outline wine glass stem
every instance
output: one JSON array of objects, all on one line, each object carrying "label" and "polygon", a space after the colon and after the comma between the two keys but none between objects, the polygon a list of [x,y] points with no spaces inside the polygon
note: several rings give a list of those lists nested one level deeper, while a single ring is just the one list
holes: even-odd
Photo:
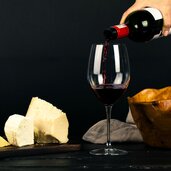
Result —
[{"label": "wine glass stem", "polygon": [[114,105],[105,105],[106,114],[107,120],[107,140],[106,145],[108,149],[111,147],[110,133],[110,122],[111,116],[112,106]]}]

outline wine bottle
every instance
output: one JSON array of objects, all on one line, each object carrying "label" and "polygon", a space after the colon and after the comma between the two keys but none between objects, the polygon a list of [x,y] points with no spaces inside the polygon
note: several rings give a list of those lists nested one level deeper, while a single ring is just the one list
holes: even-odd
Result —
[{"label": "wine bottle", "polygon": [[124,23],[125,24],[116,25],[112,26],[105,30],[104,31],[104,35],[107,40],[113,40],[125,37],[127,37],[132,40],[138,42],[144,42],[161,37],[162,37],[163,18],[161,12],[157,9],[148,7],[146,8],[145,8],[135,11],[128,15]]}]

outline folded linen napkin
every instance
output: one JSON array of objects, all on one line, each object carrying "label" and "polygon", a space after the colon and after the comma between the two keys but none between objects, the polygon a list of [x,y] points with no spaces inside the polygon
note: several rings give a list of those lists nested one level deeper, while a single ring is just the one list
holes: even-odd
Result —
[{"label": "folded linen napkin", "polygon": [[130,108],[129,109],[126,120],[126,122],[131,124],[135,124],[135,123],[132,116]]},{"label": "folded linen napkin", "polygon": [[[138,129],[134,123],[132,122],[134,122],[131,115],[130,111],[129,110],[128,115],[126,121],[128,121],[128,123],[120,121],[115,119],[111,119],[110,124],[111,134],[110,138],[112,143],[113,142],[135,142],[142,142],[143,140],[141,135]],[[107,125],[106,119],[98,122],[96,124],[89,128],[87,132],[83,135],[82,139],[89,142],[93,143],[102,144],[106,143],[107,137],[107,128],[106,123]]]}]

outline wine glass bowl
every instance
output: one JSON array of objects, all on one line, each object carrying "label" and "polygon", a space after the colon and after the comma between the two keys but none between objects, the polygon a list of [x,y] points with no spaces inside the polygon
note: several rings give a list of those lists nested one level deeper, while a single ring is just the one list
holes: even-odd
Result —
[{"label": "wine glass bowl", "polygon": [[102,44],[93,44],[91,47],[87,73],[87,78],[90,85],[94,93],[99,100],[104,104],[106,112],[107,124],[107,132],[106,147],[103,149],[97,149],[90,151],[91,154],[98,155],[122,155],[127,153],[126,151],[117,149],[115,148],[111,145],[110,134],[110,125],[111,113],[113,105],[124,93],[126,90],[129,84],[130,78],[130,72],[128,55],[126,46],[123,44],[115,44],[106,41]]}]

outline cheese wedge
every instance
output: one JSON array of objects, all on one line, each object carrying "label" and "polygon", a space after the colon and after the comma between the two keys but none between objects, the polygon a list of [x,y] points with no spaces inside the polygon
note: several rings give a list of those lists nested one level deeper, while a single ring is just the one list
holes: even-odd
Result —
[{"label": "cheese wedge", "polygon": [[0,136],[0,147],[3,147],[11,145],[10,144],[9,142],[4,139],[4,138]]},{"label": "cheese wedge", "polygon": [[14,114],[14,115],[9,116],[5,124],[4,131],[6,136],[9,143],[15,146],[20,146],[18,147],[34,144],[34,132],[33,121],[30,119],[18,114]]},{"label": "cheese wedge", "polygon": [[26,117],[28,117],[32,119],[34,123],[35,135],[35,141],[38,143],[64,143],[68,142],[68,133],[69,123],[66,114],[61,110],[54,106],[50,103],[37,97],[33,97],[31,101],[28,109],[26,115]]}]

